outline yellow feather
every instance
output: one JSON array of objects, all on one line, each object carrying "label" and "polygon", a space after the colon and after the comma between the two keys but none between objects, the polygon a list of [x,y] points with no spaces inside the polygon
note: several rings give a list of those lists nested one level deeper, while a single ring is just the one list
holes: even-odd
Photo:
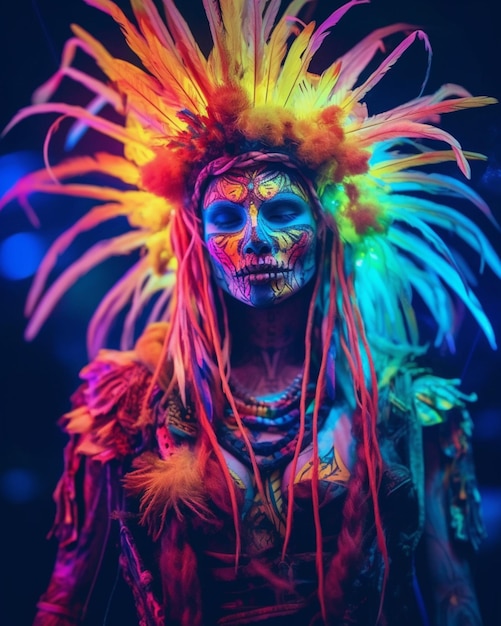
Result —
[{"label": "yellow feather", "polygon": [[283,67],[277,82],[275,104],[286,107],[290,100],[294,91],[304,79],[311,59],[309,52],[309,46],[311,42],[311,37],[314,31],[315,23],[311,22],[302,31],[293,42],[284,62]]},{"label": "yellow feather", "polygon": [[230,80],[237,80],[241,79],[243,72],[243,52],[245,44],[242,35],[242,24],[245,0],[221,0],[220,4],[221,8],[221,13],[225,34],[225,44],[228,56],[231,60],[231,64],[229,68],[229,76]]},{"label": "yellow feather", "polygon": [[323,107],[329,104],[330,97],[336,85],[341,69],[341,63],[338,59],[324,71],[317,82],[315,92],[315,100],[314,105],[317,107]]},{"label": "yellow feather", "polygon": [[268,43],[264,45],[262,67],[262,81],[256,95],[256,105],[264,104],[271,101],[276,104],[274,97],[274,87],[278,80],[282,67],[282,63],[287,51],[287,41],[290,35],[292,28],[292,22],[290,18],[295,16],[310,0],[293,0],[286,9],[283,15],[273,30]]}]

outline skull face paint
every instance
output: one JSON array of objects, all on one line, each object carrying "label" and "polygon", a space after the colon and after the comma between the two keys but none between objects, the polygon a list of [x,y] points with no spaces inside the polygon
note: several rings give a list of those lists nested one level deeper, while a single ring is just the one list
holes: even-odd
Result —
[{"label": "skull face paint", "polygon": [[268,307],[291,296],[301,290],[313,277],[316,267],[316,244],[317,226],[307,191],[295,174],[265,167],[231,171],[211,180],[205,192],[202,202],[202,217],[204,236],[217,284],[225,291],[241,302],[256,307]]}]

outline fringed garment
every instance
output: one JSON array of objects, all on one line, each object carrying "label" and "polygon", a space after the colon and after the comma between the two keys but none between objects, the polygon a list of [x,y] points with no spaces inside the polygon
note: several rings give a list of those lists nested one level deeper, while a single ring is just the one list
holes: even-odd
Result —
[{"label": "fringed garment", "polygon": [[[211,457],[201,463],[193,435],[193,418],[174,395],[167,397],[157,385],[145,408],[145,397],[152,375],[131,353],[104,352],[82,372],[84,382],[73,398],[74,408],[60,422],[71,438],[67,446],[65,469],[55,495],[58,507],[54,532],[60,543],[57,560],[49,587],[41,599],[36,625],[101,623],[106,610],[124,625],[156,626],[187,623],[217,626],[253,623],[294,626],[322,622],[319,613],[311,489],[307,466],[297,471],[292,534],[285,559],[281,554],[287,489],[283,485],[288,468],[264,458],[262,475],[267,497],[264,504],[254,488],[251,470],[235,437],[226,438],[229,420],[220,439],[239,498],[242,548],[235,568],[235,531],[226,487],[217,461]],[[450,513],[450,530],[456,542],[476,548],[483,533],[470,446],[471,421],[464,403],[469,399],[458,391],[455,381],[442,380],[420,370],[400,372],[380,394],[379,436],[385,467],[380,493],[380,502],[390,558],[390,570],[383,612],[388,626],[422,624],[422,599],[415,579],[424,515],[423,439],[437,439],[449,468],[447,489]],[[384,565],[368,520],[364,562],[346,590],[346,606],[341,624],[376,624]],[[334,449],[329,458],[321,457],[319,492],[325,569],[335,551],[349,471]],[[115,577],[120,563],[118,582],[105,584],[108,596],[95,598],[92,593],[97,575]],[[322,428],[328,430],[335,412],[348,410],[345,400],[338,398],[324,412]],[[121,598],[127,592],[122,576],[132,593],[134,604]],[[297,396],[286,400],[293,406]]]}]

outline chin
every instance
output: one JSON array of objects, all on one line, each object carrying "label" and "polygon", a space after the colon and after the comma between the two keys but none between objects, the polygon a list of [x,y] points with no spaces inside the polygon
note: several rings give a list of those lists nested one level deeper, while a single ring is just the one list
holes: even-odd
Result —
[{"label": "chin", "polygon": [[250,290],[250,296],[248,300],[248,304],[256,308],[270,308],[278,305],[288,300],[293,296],[300,292],[303,288],[293,289],[288,285],[280,284],[279,285],[271,283],[271,284],[253,286]]}]

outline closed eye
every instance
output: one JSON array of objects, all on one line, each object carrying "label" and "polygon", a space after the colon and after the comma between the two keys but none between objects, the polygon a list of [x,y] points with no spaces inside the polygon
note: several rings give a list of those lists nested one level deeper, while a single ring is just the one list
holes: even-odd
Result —
[{"label": "closed eye", "polygon": [[286,208],[276,211],[274,211],[266,216],[266,218],[269,222],[276,223],[287,223],[295,220],[298,215],[295,211],[284,209]]},{"label": "closed eye", "polygon": [[202,216],[206,235],[216,232],[231,232],[240,230],[244,226],[245,220],[245,213],[242,206],[223,201],[223,202],[218,201],[205,208]]},{"label": "closed eye", "polygon": [[273,224],[287,224],[302,218],[306,221],[309,221],[311,214],[311,209],[307,202],[295,194],[289,193],[276,194],[274,198],[264,202],[261,207],[261,214],[264,219]]}]

